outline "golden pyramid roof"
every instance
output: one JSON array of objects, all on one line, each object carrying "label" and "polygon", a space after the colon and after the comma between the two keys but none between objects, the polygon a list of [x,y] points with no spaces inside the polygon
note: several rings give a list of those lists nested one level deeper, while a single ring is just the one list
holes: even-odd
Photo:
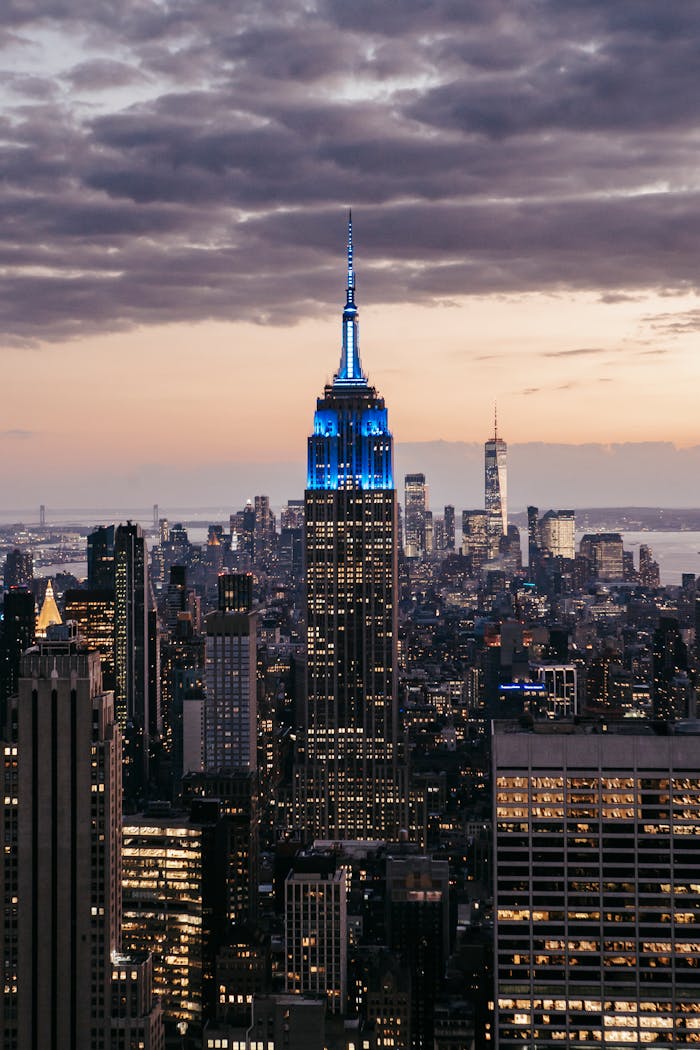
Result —
[{"label": "golden pyramid roof", "polygon": [[36,630],[37,637],[45,637],[47,628],[52,625],[60,624],[63,622],[55,600],[51,579],[48,580],[44,600],[39,614],[37,619]]}]

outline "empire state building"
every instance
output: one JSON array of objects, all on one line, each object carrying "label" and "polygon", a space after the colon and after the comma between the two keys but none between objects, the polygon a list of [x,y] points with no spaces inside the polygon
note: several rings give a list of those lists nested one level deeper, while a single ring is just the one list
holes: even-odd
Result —
[{"label": "empire state building", "polygon": [[317,402],[313,431],[308,440],[308,472],[305,499],[307,698],[296,786],[297,817],[305,833],[324,838],[393,838],[404,822],[397,749],[397,514],[392,461],[392,441],[385,404],[365,375],[360,360],[351,221],[348,225],[346,301],[342,317],[342,349],[339,369]]}]

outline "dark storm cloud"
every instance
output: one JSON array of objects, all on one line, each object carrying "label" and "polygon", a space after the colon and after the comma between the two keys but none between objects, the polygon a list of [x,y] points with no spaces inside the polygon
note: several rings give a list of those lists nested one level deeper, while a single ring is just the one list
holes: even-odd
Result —
[{"label": "dark storm cloud", "polygon": [[[134,0],[124,11],[105,1],[11,0],[3,8],[5,85],[12,93],[0,121],[0,261],[5,271],[0,316],[5,342],[21,344],[140,324],[213,318],[288,322],[337,305],[342,277],[343,208],[355,205],[361,302],[446,302],[468,294],[596,291],[603,302],[698,287],[700,230],[696,101],[700,90],[700,8],[693,4],[612,4],[598,0],[543,0],[520,7],[502,0],[407,0],[398,3],[293,0],[277,12],[250,0],[231,5],[220,0]],[[20,70],[22,52],[37,53],[47,32],[66,34],[74,60],[59,70]],[[657,321],[669,333],[692,330],[693,317]],[[552,357],[605,353],[596,347],[553,352]]]}]

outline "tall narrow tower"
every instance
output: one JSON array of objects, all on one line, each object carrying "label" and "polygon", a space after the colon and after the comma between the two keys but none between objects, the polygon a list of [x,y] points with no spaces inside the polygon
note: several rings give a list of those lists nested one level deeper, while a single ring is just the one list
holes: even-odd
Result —
[{"label": "tall narrow tower", "polygon": [[507,443],[498,437],[496,410],[494,406],[494,436],[485,442],[485,506],[488,520],[487,525],[489,537],[489,554],[492,558],[498,555],[500,539],[508,532],[507,515]]},{"label": "tall narrow tower", "polygon": [[318,838],[392,838],[403,824],[401,802],[404,795],[397,775],[397,515],[392,463],[392,442],[384,401],[369,384],[360,364],[351,216],[348,225],[346,301],[342,317],[342,351],[339,369],[317,403],[313,432],[308,441],[308,477],[305,497],[306,583],[306,615],[308,658],[306,715],[296,785],[297,818],[303,831]]}]

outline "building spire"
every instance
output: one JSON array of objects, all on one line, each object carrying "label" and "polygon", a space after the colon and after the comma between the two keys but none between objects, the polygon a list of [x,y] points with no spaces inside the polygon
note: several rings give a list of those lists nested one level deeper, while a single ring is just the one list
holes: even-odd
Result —
[{"label": "building spire", "polygon": [[352,213],[350,208],[348,215],[347,255],[347,266],[348,270],[347,277],[347,303],[354,303],[355,277],[353,266],[353,251],[352,228]]},{"label": "building spire", "polygon": [[366,384],[367,380],[362,371],[359,353],[359,316],[355,301],[355,277],[353,256],[352,213],[350,209],[348,216],[347,253],[347,277],[346,302],[342,319],[342,348],[340,366],[334,378],[334,384]]},{"label": "building spire", "polygon": [[497,403],[498,402],[494,401],[494,440],[497,440],[498,436],[497,427]]}]

